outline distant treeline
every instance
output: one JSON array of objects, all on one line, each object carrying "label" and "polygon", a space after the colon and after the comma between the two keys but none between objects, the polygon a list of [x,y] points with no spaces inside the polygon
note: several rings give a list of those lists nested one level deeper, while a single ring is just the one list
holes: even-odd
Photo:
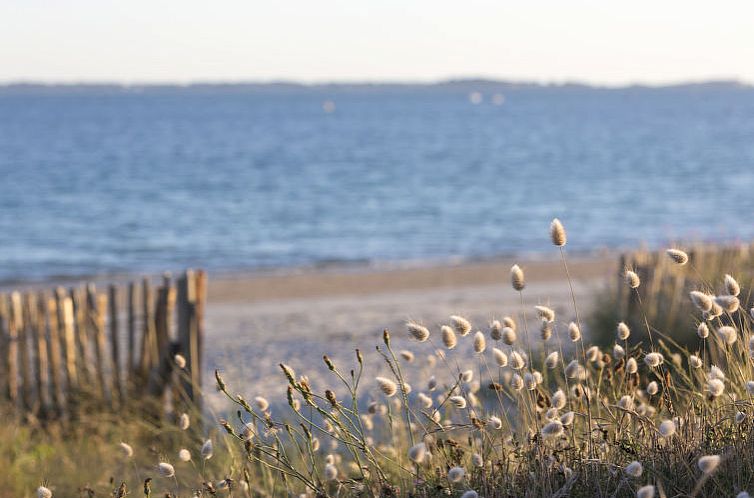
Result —
[{"label": "distant treeline", "polygon": [[197,94],[206,93],[240,94],[247,93],[296,93],[307,92],[328,94],[335,93],[374,93],[407,92],[463,93],[472,92],[497,93],[507,93],[519,91],[649,91],[749,91],[754,89],[750,84],[734,80],[719,80],[651,86],[647,85],[633,85],[614,87],[589,85],[581,83],[551,83],[523,82],[483,79],[453,79],[431,83],[369,83],[334,83],[308,84],[286,81],[234,83],[148,84],[86,83],[64,83],[15,82],[0,85],[0,95],[19,94],[128,94],[138,93],[159,94],[193,93]]}]

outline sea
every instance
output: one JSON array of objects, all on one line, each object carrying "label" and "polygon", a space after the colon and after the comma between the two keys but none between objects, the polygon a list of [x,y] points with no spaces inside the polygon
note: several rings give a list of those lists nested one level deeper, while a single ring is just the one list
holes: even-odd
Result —
[{"label": "sea", "polygon": [[694,85],[660,88],[633,87],[612,89],[571,86],[514,86],[497,88],[469,83],[455,85],[227,86],[132,88],[5,86],[0,93],[0,281],[35,280],[63,277],[157,272],[192,267],[222,272],[340,266],[379,267],[494,258],[503,255],[540,255],[552,250],[547,232],[551,218],[560,217],[569,232],[568,251],[584,252],[702,241],[747,242],[754,237],[754,89],[743,85]]}]

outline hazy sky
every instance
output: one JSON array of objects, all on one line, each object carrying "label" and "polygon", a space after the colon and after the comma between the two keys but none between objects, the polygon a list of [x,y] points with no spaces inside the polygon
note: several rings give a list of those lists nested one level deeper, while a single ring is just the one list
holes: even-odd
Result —
[{"label": "hazy sky", "polygon": [[494,0],[370,0],[127,0],[0,0],[0,81],[24,80],[149,82],[164,81],[296,79],[306,81],[341,80],[431,80],[448,77],[477,76],[546,81],[580,80],[597,83],[660,82],[709,78],[738,78],[754,83],[754,1],[637,0],[616,2],[608,0]]}]

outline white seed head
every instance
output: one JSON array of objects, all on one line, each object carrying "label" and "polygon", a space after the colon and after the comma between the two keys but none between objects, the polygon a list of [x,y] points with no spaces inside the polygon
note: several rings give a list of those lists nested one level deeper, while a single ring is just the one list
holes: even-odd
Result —
[{"label": "white seed head", "polygon": [[699,458],[698,463],[698,468],[705,474],[711,474],[716,470],[719,465],[721,460],[719,455],[706,455]]},{"label": "white seed head", "polygon": [[269,408],[269,404],[268,400],[263,397],[259,396],[258,396],[254,398],[255,403],[257,407],[260,411],[265,412]]},{"label": "white seed head", "polygon": [[479,498],[478,494],[476,491],[472,490],[468,490],[462,494],[460,498]]},{"label": "white seed head", "polygon": [[569,336],[571,341],[574,342],[579,341],[581,338],[581,333],[580,329],[576,323],[572,322],[569,323],[568,330]]},{"label": "white seed head", "polygon": [[711,311],[703,313],[703,318],[706,320],[711,320],[720,316],[724,313],[724,309],[718,304],[713,300]]},{"label": "white seed head", "polygon": [[575,416],[575,412],[571,411],[569,411],[565,413],[560,417],[560,421],[563,426],[569,426],[573,423]]},{"label": "white seed head", "polygon": [[517,335],[515,330],[509,327],[504,327],[502,331],[502,339],[505,344],[509,345],[513,345],[517,339]]},{"label": "white seed head", "polygon": [[708,374],[708,379],[718,379],[724,381],[726,378],[725,374],[720,368],[715,365],[711,365],[710,370]]},{"label": "white seed head", "polygon": [[401,350],[399,354],[403,359],[405,361],[409,363],[410,363],[414,361],[415,357],[414,353],[408,350]]},{"label": "white seed head", "polygon": [[737,332],[735,328],[731,326],[723,326],[717,329],[717,334],[724,343],[731,345],[735,343],[738,337]]},{"label": "white seed head", "polygon": [[463,371],[460,376],[460,379],[465,383],[469,383],[472,381],[474,373],[473,370],[470,369]]},{"label": "white seed head", "polygon": [[736,498],[751,498],[749,493],[745,491],[740,491],[736,496]]},{"label": "white seed head", "polygon": [[726,312],[730,314],[734,313],[738,310],[740,306],[740,302],[738,297],[730,295],[721,295],[714,298],[716,304],[722,308]]},{"label": "white seed head", "polygon": [[556,218],[552,220],[550,227],[550,232],[552,243],[556,246],[561,247],[565,245],[567,241],[567,237],[566,232],[562,224],[559,219]]},{"label": "white seed head", "polygon": [[175,354],[174,357],[174,361],[176,365],[179,369],[184,369],[187,363],[185,358],[183,355],[179,354]]},{"label": "white seed head", "polygon": [[488,421],[488,425],[492,428],[498,430],[502,429],[503,424],[501,419],[499,417],[495,416],[490,416]]},{"label": "white seed head", "polygon": [[602,357],[601,352],[597,346],[592,346],[586,350],[585,353],[588,362],[595,362]]},{"label": "white seed head", "polygon": [[120,442],[119,447],[121,451],[126,458],[128,458],[132,457],[134,452],[132,446],[124,442]]},{"label": "white seed head", "polygon": [[655,395],[658,393],[659,389],[658,383],[656,381],[652,381],[647,385],[646,392],[650,395]]},{"label": "white seed head", "polygon": [[617,335],[618,339],[624,341],[628,339],[630,335],[630,330],[628,326],[623,322],[620,322],[617,327]]},{"label": "white seed head", "polygon": [[203,460],[211,459],[214,453],[212,439],[207,439],[204,443],[201,448],[200,454]]},{"label": "white seed head", "polygon": [[510,382],[510,387],[514,390],[519,391],[524,387],[524,383],[523,379],[518,373],[514,373],[511,377]]},{"label": "white seed head", "polygon": [[408,456],[410,460],[418,464],[422,463],[426,457],[427,451],[426,445],[423,443],[419,443],[409,448],[408,452]]},{"label": "white seed head", "polygon": [[429,338],[430,334],[429,330],[425,327],[413,321],[409,321],[407,324],[407,328],[411,336],[420,342],[424,342]]},{"label": "white seed head", "polygon": [[375,379],[377,383],[379,388],[387,397],[391,397],[396,394],[397,390],[397,384],[393,381],[384,377],[376,377]]},{"label": "white seed head", "polygon": [[165,462],[160,462],[157,466],[157,471],[160,476],[164,478],[169,478],[175,476],[175,471],[174,467],[170,464]]},{"label": "white seed head", "polygon": [[420,391],[417,395],[417,397],[421,404],[425,409],[429,409],[433,405],[433,401],[431,397],[421,392]]},{"label": "white seed head", "polygon": [[658,428],[660,435],[665,438],[668,438],[674,435],[676,431],[676,424],[671,420],[665,420],[660,423]]},{"label": "white seed head", "polygon": [[641,476],[643,472],[643,467],[641,463],[637,461],[633,461],[627,465],[624,469],[625,474],[631,477],[637,478]]},{"label": "white seed head", "polygon": [[509,358],[509,363],[512,369],[519,370],[525,367],[525,361],[522,355],[517,351],[511,351]]},{"label": "white seed head", "polygon": [[738,296],[740,293],[740,287],[738,283],[735,278],[728,274],[726,274],[724,278],[724,283],[725,289],[727,294],[731,296]]},{"label": "white seed head", "polygon": [[455,348],[457,344],[457,340],[456,335],[454,331],[451,327],[445,325],[441,327],[441,331],[442,339],[443,343],[446,348],[451,349]]},{"label": "white seed head", "polygon": [[702,367],[703,365],[702,361],[698,356],[694,355],[690,355],[689,358],[689,364],[691,368],[697,369]]},{"label": "white seed head", "polygon": [[564,408],[567,400],[566,396],[562,389],[558,389],[552,396],[552,405],[557,408],[560,409]]},{"label": "white seed head", "polygon": [[493,356],[495,360],[495,361],[499,367],[503,367],[507,366],[508,362],[508,358],[506,354],[502,351],[500,349],[496,348],[493,347]]},{"label": "white seed head", "polygon": [[437,386],[437,381],[435,377],[436,376],[432,376],[428,379],[427,388],[430,392],[431,392],[435,390]]},{"label": "white seed head", "polygon": [[655,494],[655,485],[645,485],[638,489],[636,494],[636,498],[654,498]]},{"label": "white seed head", "polygon": [[484,335],[480,330],[475,333],[473,345],[475,353],[480,354],[484,352],[486,348],[486,340]]},{"label": "white seed head", "polygon": [[700,311],[705,312],[709,312],[712,308],[714,303],[712,297],[702,292],[694,290],[689,293],[690,297],[693,303]]},{"label": "white seed head", "polygon": [[525,386],[527,390],[532,390],[536,389],[537,383],[536,377],[531,373],[530,372],[526,372],[523,377],[524,385]]},{"label": "white seed head", "polygon": [[640,286],[640,279],[638,275],[634,272],[628,269],[625,273],[625,280],[627,284],[630,288],[635,289]]},{"label": "white seed head", "polygon": [[490,325],[490,329],[489,331],[491,340],[498,341],[502,339],[502,330],[503,326],[499,320],[493,320]]},{"label": "white seed head", "polygon": [[717,379],[713,378],[708,380],[707,385],[707,389],[711,396],[718,397],[724,393],[725,387],[724,381]]},{"label": "white seed head", "polygon": [[735,416],[734,420],[736,424],[740,424],[744,422],[746,418],[746,414],[740,411],[738,411]]},{"label": "white seed head", "polygon": [[637,362],[635,358],[632,357],[627,360],[626,365],[626,370],[628,374],[635,374],[638,370],[638,366]]},{"label": "white seed head", "polygon": [[447,400],[458,409],[462,409],[466,408],[467,404],[467,403],[466,399],[462,396],[457,395],[456,396],[452,396]]},{"label": "white seed head", "polygon": [[575,379],[583,380],[586,376],[586,372],[584,367],[579,364],[578,360],[573,360],[566,366],[565,373],[568,378]]},{"label": "white seed head", "polygon": [[511,279],[511,283],[514,290],[518,291],[522,291],[525,287],[525,283],[524,274],[521,268],[515,263],[511,268],[510,273]]},{"label": "white seed head", "polygon": [[483,458],[480,454],[476,453],[474,453],[471,458],[472,464],[476,467],[482,467],[484,466],[484,462]]},{"label": "white seed head", "polygon": [[330,463],[329,463],[325,465],[324,473],[326,480],[331,481],[337,480],[337,476],[338,472],[337,468],[334,464]]},{"label": "white seed head", "polygon": [[628,395],[624,395],[619,399],[618,404],[619,407],[625,410],[630,410],[634,408],[634,401],[632,396]]},{"label": "white seed head", "polygon": [[553,322],[555,318],[555,311],[546,306],[538,305],[534,307],[537,312],[539,317],[543,320],[549,323]]},{"label": "white seed head", "polygon": [[37,492],[37,498],[52,498],[53,494],[52,494],[51,490],[44,486],[39,486],[37,489],[36,494]]},{"label": "white seed head", "polygon": [[644,360],[645,364],[651,368],[656,368],[664,362],[664,356],[660,353],[654,352],[650,352],[645,355]]},{"label": "white seed head", "polygon": [[625,349],[621,346],[618,344],[614,344],[612,354],[615,359],[620,359],[624,357],[625,357]]},{"label": "white seed head", "polygon": [[699,338],[704,339],[708,337],[710,332],[708,327],[705,322],[701,322],[698,327],[697,330],[697,334]]},{"label": "white seed head", "polygon": [[178,455],[179,459],[184,462],[187,462],[191,460],[191,454],[189,450],[184,448],[180,450],[179,449]]},{"label": "white seed head", "polygon": [[465,470],[461,467],[452,467],[448,472],[448,480],[455,483],[459,482],[464,479],[465,474]]},{"label": "white seed head", "polygon": [[549,353],[545,359],[545,364],[546,368],[551,369],[552,369],[556,368],[559,362],[559,355],[558,351],[554,351],[550,353]]},{"label": "white seed head", "polygon": [[469,334],[472,328],[472,327],[469,321],[463,317],[456,315],[451,315],[450,317],[451,323],[458,334],[462,336],[465,336]]},{"label": "white seed head", "polygon": [[688,256],[685,252],[678,249],[671,249],[666,249],[666,253],[671,260],[679,265],[685,265],[688,261]]},{"label": "white seed head", "polygon": [[542,435],[546,437],[556,437],[560,436],[563,432],[563,425],[560,420],[557,420],[549,422],[542,427]]},{"label": "white seed head", "polygon": [[546,320],[542,320],[541,323],[540,330],[540,334],[541,338],[543,341],[547,341],[551,338],[552,334],[552,327],[551,323],[547,322]]},{"label": "white seed head", "polygon": [[178,420],[178,424],[179,429],[184,431],[188,429],[190,426],[190,419],[188,414],[187,413],[183,413],[179,416]]},{"label": "white seed head", "polygon": [[754,381],[749,380],[749,381],[746,382],[746,390],[749,395],[754,395]]},{"label": "white seed head", "polygon": [[502,320],[502,324],[504,327],[508,327],[514,330],[514,331],[517,330],[516,322],[513,318],[509,316],[505,316]]}]

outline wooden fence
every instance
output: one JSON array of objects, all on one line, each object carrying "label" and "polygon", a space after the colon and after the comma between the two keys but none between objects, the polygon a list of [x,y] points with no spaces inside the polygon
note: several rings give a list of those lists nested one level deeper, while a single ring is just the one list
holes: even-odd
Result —
[{"label": "wooden fence", "polygon": [[166,274],[157,282],[149,278],[123,284],[111,284],[102,292],[92,283],[77,287],[38,291],[0,293],[0,396],[20,415],[42,419],[74,417],[83,410],[101,409],[122,412],[132,407],[150,407],[158,417],[164,411],[189,405],[201,409],[202,340],[206,287],[206,273],[189,270],[175,279]]}]

